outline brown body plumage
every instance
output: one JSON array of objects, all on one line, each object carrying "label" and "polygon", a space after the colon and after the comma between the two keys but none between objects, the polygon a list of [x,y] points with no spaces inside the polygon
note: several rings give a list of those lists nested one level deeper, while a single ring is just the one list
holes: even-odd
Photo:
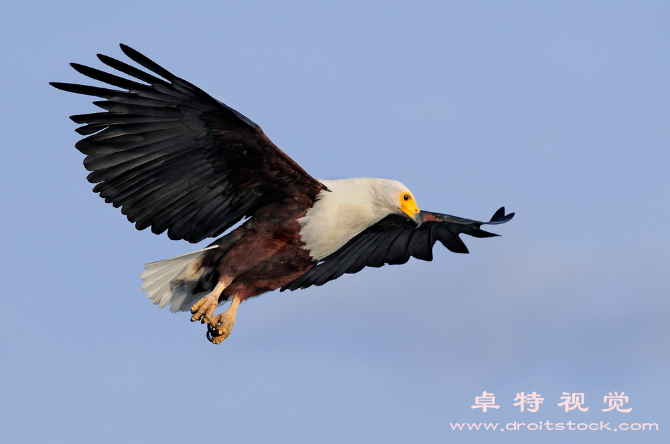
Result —
[{"label": "brown body plumage", "polygon": [[282,287],[295,279],[316,264],[305,248],[300,236],[300,225],[297,220],[305,215],[307,208],[311,207],[312,201],[306,198],[283,204],[276,203],[264,207],[245,223],[221,239],[218,248],[206,252],[202,260],[202,264],[215,270],[209,287],[213,288],[218,281],[226,282],[226,287],[219,298],[220,302],[231,299],[235,294],[242,300]]}]

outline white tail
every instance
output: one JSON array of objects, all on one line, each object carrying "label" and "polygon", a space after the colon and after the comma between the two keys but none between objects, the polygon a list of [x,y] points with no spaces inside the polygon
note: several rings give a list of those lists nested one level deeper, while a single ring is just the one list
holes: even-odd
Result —
[{"label": "white tail", "polygon": [[155,262],[149,263],[144,266],[145,270],[140,277],[144,283],[141,288],[147,291],[147,297],[161,309],[169,304],[171,312],[186,311],[208,292],[191,293],[193,289],[197,284],[204,271],[200,266],[200,258],[206,250],[219,247],[215,245],[201,250],[175,257]]}]

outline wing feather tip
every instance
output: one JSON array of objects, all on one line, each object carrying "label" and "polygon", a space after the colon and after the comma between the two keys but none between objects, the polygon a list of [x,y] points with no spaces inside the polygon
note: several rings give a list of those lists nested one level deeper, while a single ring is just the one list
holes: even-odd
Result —
[{"label": "wing feather tip", "polygon": [[491,220],[485,224],[500,224],[505,223],[512,219],[514,217],[515,213],[513,212],[506,215],[505,214],[505,207],[503,206],[497,210],[491,218]]}]

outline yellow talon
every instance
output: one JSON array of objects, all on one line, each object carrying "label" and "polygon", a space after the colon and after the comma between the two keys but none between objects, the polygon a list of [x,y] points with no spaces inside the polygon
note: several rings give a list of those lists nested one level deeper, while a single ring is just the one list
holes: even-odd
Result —
[{"label": "yellow talon", "polygon": [[214,344],[219,344],[228,337],[231,332],[235,322],[236,314],[240,301],[238,297],[234,296],[230,306],[225,312],[214,317],[208,324],[207,338]]}]

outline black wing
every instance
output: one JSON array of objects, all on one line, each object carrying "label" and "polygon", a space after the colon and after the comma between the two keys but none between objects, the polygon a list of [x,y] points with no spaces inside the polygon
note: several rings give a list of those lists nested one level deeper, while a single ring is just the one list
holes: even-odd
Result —
[{"label": "black wing", "polygon": [[506,214],[503,206],[493,216],[489,222],[481,222],[438,213],[422,212],[425,221],[419,228],[405,216],[390,215],[353,238],[349,242],[298,278],[283,287],[280,291],[306,288],[312,285],[320,286],[345,274],[357,273],[367,266],[380,267],[386,264],[405,264],[411,256],[422,260],[431,261],[433,244],[438,240],[451,251],[457,253],[468,253],[468,249],[459,237],[459,234],[466,234],[480,238],[499,236],[480,229],[481,225],[492,224],[502,224],[512,219],[514,213]]},{"label": "black wing", "polygon": [[287,197],[298,198],[306,196],[312,200],[324,187],[270,141],[258,125],[193,85],[175,76],[138,52],[122,44],[122,51],[134,61],[163,79],[107,56],[97,55],[103,63],[142,82],[137,82],[82,65],[71,64],[77,71],[89,77],[122,89],[118,90],[64,83],[50,83],[56,88],[75,93],[99,97],[107,100],[92,102],[107,112],[71,116],[72,121],[87,125],[77,128],[76,132],[88,136],[77,143],[76,148],[86,155],[84,165],[90,172],[87,180],[97,184],[92,190],[123,212],[139,231],[149,227],[158,235],[167,229],[169,238],[198,242],[205,238],[217,236],[246,216],[252,216],[256,210],[271,202],[280,201]]}]

